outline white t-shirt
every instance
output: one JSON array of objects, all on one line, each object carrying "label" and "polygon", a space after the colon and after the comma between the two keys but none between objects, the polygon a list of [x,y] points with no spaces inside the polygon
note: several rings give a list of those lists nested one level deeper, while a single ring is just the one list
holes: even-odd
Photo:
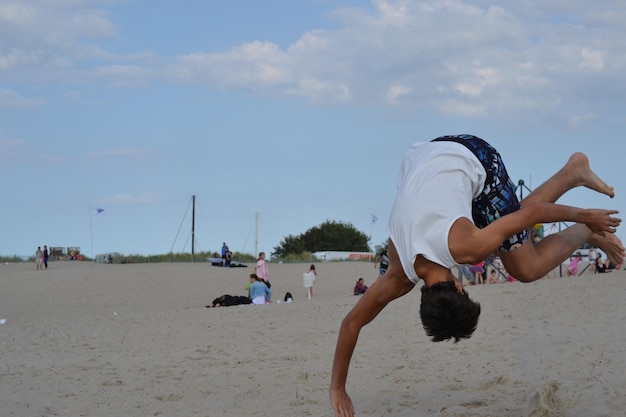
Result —
[{"label": "white t-shirt", "polygon": [[305,288],[312,287],[314,282],[316,278],[316,276],[314,273],[310,272],[307,272],[303,274],[303,284]]},{"label": "white t-shirt", "polygon": [[454,142],[417,142],[405,153],[397,183],[397,193],[392,209],[388,226],[388,232],[397,250],[404,272],[412,282],[416,283],[419,279],[414,269],[415,258],[419,253],[431,261],[448,268],[458,265],[449,252],[448,237],[451,226],[459,218],[464,217],[472,221],[472,201],[483,190],[486,173],[481,163],[470,150],[461,144]]}]

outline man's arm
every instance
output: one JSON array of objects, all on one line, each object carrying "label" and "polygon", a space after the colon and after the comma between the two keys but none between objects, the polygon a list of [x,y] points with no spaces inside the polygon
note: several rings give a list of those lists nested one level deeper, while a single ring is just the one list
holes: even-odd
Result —
[{"label": "man's arm", "polygon": [[396,269],[390,271],[379,279],[366,291],[358,302],[342,321],[338,337],[332,371],[330,389],[330,400],[336,417],[354,417],[354,408],[345,388],[350,361],[356,345],[361,328],[373,320],[389,302],[409,292],[415,285],[407,279],[398,263]]}]

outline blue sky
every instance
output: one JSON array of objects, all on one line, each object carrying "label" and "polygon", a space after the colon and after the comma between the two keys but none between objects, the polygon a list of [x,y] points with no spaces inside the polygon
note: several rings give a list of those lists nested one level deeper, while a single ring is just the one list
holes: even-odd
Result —
[{"label": "blue sky", "polygon": [[[442,134],[471,133],[489,140],[503,155],[511,177],[534,188],[555,172],[576,149],[588,154],[597,173],[617,188],[614,200],[576,188],[559,202],[572,205],[626,210],[625,142],[626,114],[626,2],[606,0],[589,1],[360,1],[326,0],[271,1],[233,0],[226,2],[139,0],[3,0],[0,4],[0,171],[5,185],[0,211],[1,226],[0,255],[31,255],[38,245],[79,246],[88,256],[113,251],[144,255],[191,251],[191,196],[196,195],[196,251],[218,251],[225,240],[233,251],[253,253],[256,248],[271,253],[286,235],[297,235],[328,220],[347,222],[372,237],[372,248],[385,240],[387,219],[395,193],[395,182],[403,152],[415,141],[429,140]],[[94,207],[105,208],[106,215],[91,214]],[[372,225],[372,213],[380,220]]]}]

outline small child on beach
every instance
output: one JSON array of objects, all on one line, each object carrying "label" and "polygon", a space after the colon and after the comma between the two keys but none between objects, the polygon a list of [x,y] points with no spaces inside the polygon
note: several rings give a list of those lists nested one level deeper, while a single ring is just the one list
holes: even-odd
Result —
[{"label": "small child on beach", "polygon": [[354,295],[360,295],[364,294],[367,290],[368,286],[364,284],[364,278],[360,277],[357,281],[354,288]]}]

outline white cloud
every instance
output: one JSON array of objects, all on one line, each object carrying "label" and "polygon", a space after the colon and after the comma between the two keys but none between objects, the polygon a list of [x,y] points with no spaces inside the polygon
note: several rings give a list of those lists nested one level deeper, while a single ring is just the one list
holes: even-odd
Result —
[{"label": "white cloud", "polygon": [[[626,45],[622,41],[626,27],[626,3],[607,0],[594,3],[592,10],[586,2],[501,2],[496,6],[484,1],[441,0],[423,3],[404,0],[373,0],[369,6],[338,9],[332,15],[340,26],[336,29],[302,28],[302,35],[285,49],[275,43],[251,39],[224,51],[199,50],[192,53],[164,56],[137,50],[123,55],[109,50],[102,41],[118,35],[118,28],[104,4],[79,1],[54,2],[41,0],[28,3],[7,0],[0,5],[0,36],[7,41],[0,48],[0,74],[13,81],[45,82],[56,80],[65,83],[87,82],[122,88],[144,86],[157,82],[182,82],[220,89],[231,89],[273,96],[300,97],[315,103],[348,102],[419,109],[426,106],[471,117],[495,112],[520,111],[520,105],[529,112],[539,109],[542,113],[590,114],[607,105],[606,93],[621,101],[626,89]],[[601,79],[610,81],[610,89],[602,84]]]},{"label": "white cloud", "polygon": [[600,71],[605,68],[605,64],[604,53],[601,51],[595,51],[588,48],[583,48],[581,52],[581,59],[580,68],[584,70],[596,71]]},{"label": "white cloud", "polygon": [[25,97],[18,93],[12,90],[0,87],[0,109],[32,108],[40,107],[42,103],[42,99],[34,99]]},{"label": "white cloud", "polygon": [[[116,27],[110,20],[107,11],[102,8],[97,8],[84,1],[59,1],[33,0],[29,2],[6,0],[0,3],[0,76],[26,82],[58,81],[67,82],[75,82],[76,68],[79,64],[92,59],[101,60],[115,59],[115,54],[108,52],[95,42],[112,37],[117,33]],[[66,74],[71,70],[71,75]]]},{"label": "white cloud", "polygon": [[400,104],[403,98],[410,95],[413,89],[404,85],[393,85],[388,88],[387,94],[387,99],[390,104]]},{"label": "white cloud", "polygon": [[268,87],[286,85],[292,83],[291,63],[287,54],[280,51],[277,45],[267,42],[252,42],[233,49],[226,53],[216,53],[212,54],[198,53],[179,57],[179,66],[172,71],[176,76],[187,82],[214,85],[219,88],[230,88],[250,90],[262,90]]},{"label": "white cloud", "polygon": [[297,85],[287,91],[296,96],[300,96],[308,98],[311,102],[324,102],[330,99],[337,102],[346,101],[350,99],[350,91],[348,85],[317,79],[304,77],[299,81]]},{"label": "white cloud", "polygon": [[7,1],[0,4],[0,21],[6,24],[12,24],[16,26],[23,27],[31,26],[38,22],[41,14],[39,10],[35,7],[27,5],[22,2],[14,1]]},{"label": "white cloud", "polygon": [[[29,40],[38,39],[49,45],[63,46],[61,42],[71,41],[81,37],[86,37],[94,39],[114,36],[117,32],[115,25],[110,21],[108,12],[101,8],[92,7],[86,1],[58,1],[32,0],[28,2],[5,0],[0,5],[0,22],[6,29],[14,32],[14,39],[23,45],[27,44]],[[20,35],[26,36],[20,40]]]}]

